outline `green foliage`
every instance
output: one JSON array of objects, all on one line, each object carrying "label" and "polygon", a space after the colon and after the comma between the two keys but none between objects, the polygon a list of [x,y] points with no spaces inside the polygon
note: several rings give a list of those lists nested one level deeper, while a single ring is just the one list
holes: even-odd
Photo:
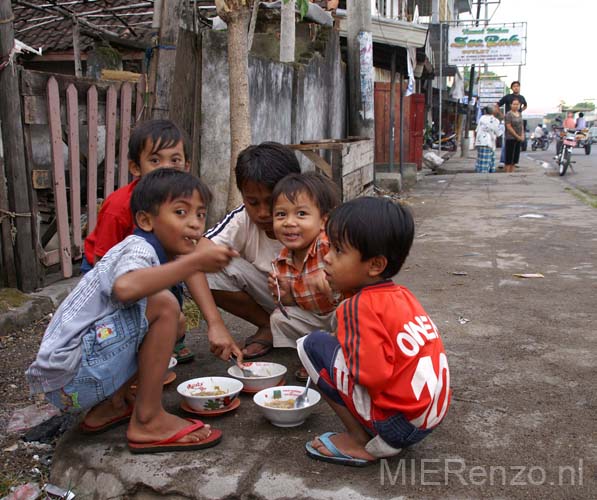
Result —
[{"label": "green foliage", "polygon": [[[302,20],[304,18],[308,11],[309,5],[309,0],[296,0],[296,5],[299,9],[300,15]],[[285,1],[283,2],[288,4],[289,0],[282,0]]]},{"label": "green foliage", "polygon": [[594,111],[595,109],[595,104],[592,102],[580,102],[576,104],[575,104],[572,109],[574,110],[583,111]]},{"label": "green foliage", "polygon": [[201,312],[195,302],[191,299],[185,299],[183,303],[183,311],[186,321],[186,326],[187,330],[199,328],[202,318]]}]

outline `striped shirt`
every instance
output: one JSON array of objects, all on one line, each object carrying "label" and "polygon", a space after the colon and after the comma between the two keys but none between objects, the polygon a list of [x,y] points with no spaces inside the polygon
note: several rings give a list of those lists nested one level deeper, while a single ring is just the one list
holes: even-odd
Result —
[{"label": "striped shirt", "polygon": [[308,251],[301,270],[297,269],[293,262],[293,253],[284,247],[274,262],[278,274],[289,281],[292,295],[297,305],[305,310],[320,314],[324,314],[334,311],[341,298],[339,294],[334,294],[325,278],[323,257],[329,252],[330,244],[326,234],[322,231],[319,237],[315,239]]},{"label": "striped shirt", "polygon": [[215,243],[228,246],[239,252],[240,256],[261,271],[268,274],[271,270],[271,262],[282,248],[281,243],[277,240],[269,238],[265,232],[257,227],[250,219],[244,206],[243,204],[227,214],[218,224],[206,232],[205,236]]}]

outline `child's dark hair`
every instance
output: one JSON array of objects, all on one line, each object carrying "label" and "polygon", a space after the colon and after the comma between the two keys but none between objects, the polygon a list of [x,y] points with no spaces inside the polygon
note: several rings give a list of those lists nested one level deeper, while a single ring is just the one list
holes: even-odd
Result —
[{"label": "child's dark hair", "polygon": [[341,248],[347,244],[360,252],[362,261],[381,255],[387,258],[388,263],[381,276],[385,279],[390,278],[399,272],[409,253],[414,237],[414,220],[410,211],[405,207],[386,198],[360,197],[345,203],[333,210],[326,225],[326,231],[332,245]]},{"label": "child's dark hair", "polygon": [[206,206],[211,202],[212,198],[211,190],[198,178],[186,172],[170,168],[159,168],[142,177],[134,189],[130,204],[134,220],[137,213],[143,211],[156,215],[159,211],[160,206],[170,200],[178,198],[184,198],[191,197],[194,191],[198,192]]},{"label": "child's dark hair", "polygon": [[306,194],[317,206],[322,216],[328,215],[332,209],[339,205],[341,201],[339,190],[336,184],[325,175],[315,172],[308,172],[300,174],[289,174],[276,184],[272,193],[272,207],[279,196],[284,195],[291,203],[295,203],[297,196],[302,193]]},{"label": "child's dark hair", "polygon": [[279,180],[291,173],[300,173],[300,166],[293,150],[281,144],[274,142],[265,142],[258,145],[249,146],[239,153],[236,164],[235,170],[237,187],[241,192],[245,182],[250,181],[264,185],[272,190]]},{"label": "child's dark hair", "polygon": [[152,154],[164,149],[170,148],[182,141],[185,155],[185,160],[189,160],[188,141],[186,136],[175,123],[169,120],[160,119],[143,121],[136,125],[131,134],[128,147],[128,158],[136,164],[140,165],[140,157],[141,153],[149,141],[151,141],[152,147]]}]

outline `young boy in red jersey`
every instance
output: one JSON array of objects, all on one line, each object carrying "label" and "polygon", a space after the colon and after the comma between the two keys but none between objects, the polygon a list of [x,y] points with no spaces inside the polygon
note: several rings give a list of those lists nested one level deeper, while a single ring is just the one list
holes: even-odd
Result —
[{"label": "young boy in red jersey", "polygon": [[[140,179],[149,173],[159,168],[173,168],[188,172],[190,165],[187,159],[188,149],[184,134],[171,120],[148,120],[139,123],[132,131],[128,147],[128,167],[133,179],[129,184],[113,192],[105,199],[99,212],[96,226],[91,234],[85,239],[83,261],[81,265],[81,272],[86,273],[114,246],[133,233],[135,227],[130,207],[130,202],[133,191]],[[211,345],[215,352],[220,352],[223,346],[229,348],[231,338],[215,305],[205,277],[201,272],[187,283],[190,292],[206,319],[211,334],[209,339],[214,339],[217,345]],[[185,344],[183,335],[176,343],[173,355],[179,363],[190,362],[195,356]],[[182,289],[174,286],[173,291],[182,305]]]},{"label": "young boy in red jersey", "polygon": [[409,210],[384,198],[363,197],[345,203],[332,212],[326,227],[332,248],[325,258],[325,272],[332,289],[356,294],[342,302],[336,312],[338,324],[337,337],[321,332],[315,332],[297,342],[299,357],[326,400],[345,425],[347,433],[326,432],[305,445],[307,454],[315,459],[353,466],[365,466],[382,457],[392,456],[426,437],[443,419],[450,403],[449,370],[445,351],[436,327],[412,293],[391,279],[401,268],[409,252],[414,236],[414,222]]},{"label": "young boy in red jersey", "polygon": [[[324,267],[324,258],[331,246],[325,232],[325,225],[331,210],[341,203],[338,187],[326,176],[316,172],[308,172],[301,174],[290,174],[277,183],[272,193],[273,213],[273,227],[276,238],[285,246],[273,262],[274,272],[269,276],[268,284],[273,296],[277,299],[277,290],[280,289],[280,301],[284,309],[275,309],[270,318],[270,323],[275,347],[289,347],[296,348],[296,340],[316,330],[332,331],[336,308],[342,298],[341,294],[333,292],[325,278]],[[302,367],[295,372],[295,377],[299,382],[306,381],[308,376],[306,370]]]}]

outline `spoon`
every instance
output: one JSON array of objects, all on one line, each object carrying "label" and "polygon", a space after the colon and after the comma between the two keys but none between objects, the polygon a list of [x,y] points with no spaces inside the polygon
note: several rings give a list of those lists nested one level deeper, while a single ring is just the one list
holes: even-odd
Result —
[{"label": "spoon", "polygon": [[276,306],[281,312],[285,317],[286,319],[290,318],[289,314],[284,306],[281,301],[281,292],[278,279],[277,276],[277,271],[274,262],[271,263],[276,286],[277,296]]},{"label": "spoon", "polygon": [[303,393],[298,396],[295,401],[294,408],[302,408],[309,402],[308,397],[308,392],[311,381],[311,377],[308,377]]},{"label": "spoon", "polygon": [[232,356],[229,359],[230,362],[241,370],[243,376],[247,378],[251,378],[258,377],[253,371],[243,366],[238,364],[237,359]]}]

